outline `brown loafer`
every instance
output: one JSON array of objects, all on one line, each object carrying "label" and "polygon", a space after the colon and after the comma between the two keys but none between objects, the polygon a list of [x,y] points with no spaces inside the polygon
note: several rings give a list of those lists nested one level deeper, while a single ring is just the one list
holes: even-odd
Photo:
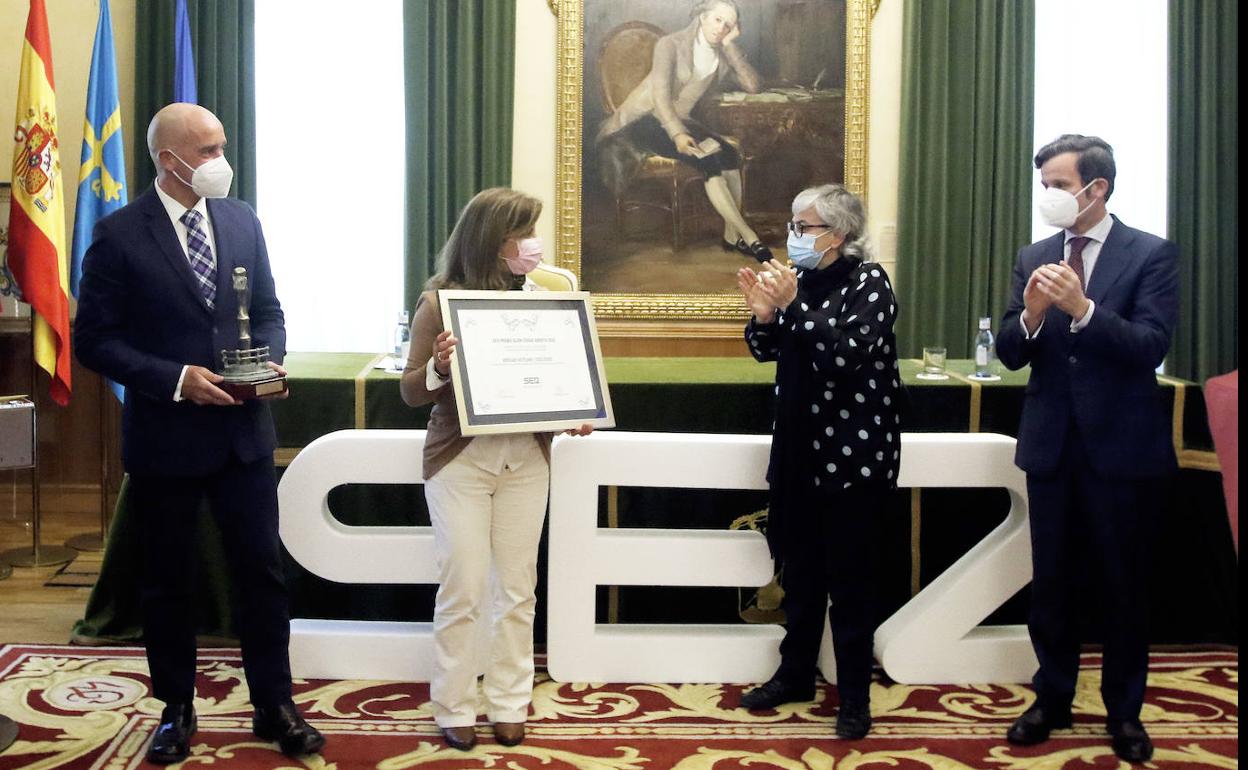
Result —
[{"label": "brown loafer", "polygon": [[516,723],[498,722],[493,724],[493,730],[494,736],[497,742],[505,746],[514,746],[519,744],[524,740],[525,734],[525,722]]},{"label": "brown loafer", "polygon": [[463,727],[444,727],[440,728],[443,737],[448,746],[455,749],[463,751],[469,751],[474,748],[477,742],[477,737],[473,726],[465,726]]}]

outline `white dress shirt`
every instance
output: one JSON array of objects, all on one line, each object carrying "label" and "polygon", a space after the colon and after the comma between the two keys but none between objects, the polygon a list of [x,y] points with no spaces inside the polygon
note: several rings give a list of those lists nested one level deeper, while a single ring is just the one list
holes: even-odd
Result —
[{"label": "white dress shirt", "polygon": [[693,62],[694,80],[700,80],[706,78],[715,73],[719,66],[719,55],[716,49],[707,42],[700,27],[695,38],[693,53]]},{"label": "white dress shirt", "polygon": [[[1082,251],[1082,257],[1084,268],[1084,291],[1090,285],[1092,274],[1101,250],[1113,225],[1113,218],[1107,213],[1104,218],[1083,233],[1076,233],[1067,228],[1064,232],[1064,242],[1063,263],[1069,260],[1071,249],[1071,240],[1077,237],[1089,238]],[[1070,329],[1072,333],[1077,333],[1087,326],[1095,312],[1095,303],[1088,298],[1089,306],[1087,312],[1079,319],[1072,319]],[[1020,313],[1020,319],[1026,339],[1031,339],[1038,335],[1043,327],[1044,321],[1043,316],[1034,333],[1029,333]]]},{"label": "white dress shirt", "polygon": [[[163,190],[157,182],[154,188],[170,219],[180,244],[183,255],[187,258],[189,267],[188,232],[186,225],[180,219],[189,210]],[[202,218],[200,225],[203,230],[215,264],[216,260],[216,249],[214,233],[204,197],[199,198],[193,209],[201,214]],[[183,400],[181,393],[183,382],[189,366],[184,364],[173,395],[174,402]]]}]

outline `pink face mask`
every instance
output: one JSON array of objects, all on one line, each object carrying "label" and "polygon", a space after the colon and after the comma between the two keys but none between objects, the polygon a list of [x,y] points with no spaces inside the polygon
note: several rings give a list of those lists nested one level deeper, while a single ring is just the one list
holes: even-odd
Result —
[{"label": "pink face mask", "polygon": [[518,254],[515,258],[503,257],[513,275],[526,275],[534,270],[543,257],[541,238],[533,237],[517,240]]}]

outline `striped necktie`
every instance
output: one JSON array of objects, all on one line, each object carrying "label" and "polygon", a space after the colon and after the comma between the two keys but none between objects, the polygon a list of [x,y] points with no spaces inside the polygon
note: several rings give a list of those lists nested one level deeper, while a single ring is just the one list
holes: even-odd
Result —
[{"label": "striped necktie", "polygon": [[204,216],[194,209],[189,209],[179,219],[187,227],[187,240],[188,258],[202,295],[210,308],[215,308],[216,282],[217,275],[214,256],[205,232],[201,225]]}]

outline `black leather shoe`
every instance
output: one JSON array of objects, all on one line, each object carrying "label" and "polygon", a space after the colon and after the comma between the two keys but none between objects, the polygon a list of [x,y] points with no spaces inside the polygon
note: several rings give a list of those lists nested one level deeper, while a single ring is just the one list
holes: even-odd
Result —
[{"label": "black leather shoe", "polygon": [[845,739],[857,740],[865,737],[871,729],[872,721],[868,704],[863,703],[843,702],[838,711],[836,720],[835,731],[838,736]]},{"label": "black leather shoe", "polygon": [[760,263],[766,262],[773,258],[772,252],[758,240],[751,244],[746,244],[743,239],[738,238],[735,244],[729,243],[726,239],[721,239],[721,249],[727,251],[734,250],[751,257]]},{"label": "black leather shoe", "polygon": [[1015,745],[1028,746],[1038,744],[1048,740],[1051,730],[1068,728],[1072,726],[1072,718],[1069,711],[1058,712],[1033,705],[1010,726],[1006,736],[1008,742]]},{"label": "black leather shoe", "polygon": [[765,263],[773,258],[772,252],[764,245],[760,241],[756,241],[747,247],[748,251],[747,253],[760,263]]},{"label": "black leather shoe", "polygon": [[440,728],[443,738],[449,747],[462,751],[469,751],[477,744],[477,739],[475,731],[472,726],[465,726],[463,727],[444,727]]},{"label": "black leather shoe", "polygon": [[321,733],[305,721],[291,701],[272,707],[256,707],[253,719],[253,733],[264,741],[277,741],[281,751],[286,756],[295,757],[319,752],[325,744],[325,739]]},{"label": "black leather shoe", "polygon": [[1153,745],[1143,726],[1135,722],[1122,722],[1108,727],[1112,740],[1112,745],[1115,755],[1121,759],[1133,763],[1141,763],[1149,761],[1153,754]]},{"label": "black leather shoe", "polygon": [[493,734],[498,743],[505,746],[516,746],[523,742],[525,735],[525,728],[526,726],[524,722],[499,722],[493,724]]},{"label": "black leather shoe", "polygon": [[147,753],[147,760],[156,764],[171,764],[185,760],[189,754],[189,741],[197,730],[197,719],[191,703],[178,703],[166,706],[162,711],[160,722],[156,730],[150,747]]},{"label": "black leather shoe", "polygon": [[815,692],[813,684],[806,687],[794,686],[774,678],[742,696],[740,700],[740,707],[750,710],[769,710],[786,703],[808,701],[813,700]]}]

